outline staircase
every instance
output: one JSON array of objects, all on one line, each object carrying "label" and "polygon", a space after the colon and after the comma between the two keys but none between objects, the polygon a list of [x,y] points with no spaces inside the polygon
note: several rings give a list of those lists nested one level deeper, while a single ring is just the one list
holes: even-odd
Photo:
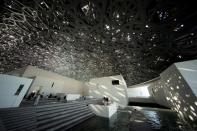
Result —
[{"label": "staircase", "polygon": [[81,102],[73,101],[74,102],[64,103],[49,104],[45,105],[32,107],[14,108],[0,109],[0,115],[1,123],[0,127],[2,126],[3,127],[7,130],[15,130],[20,131],[18,130],[38,131],[42,131],[46,130],[51,131],[62,130],[66,130],[86,120],[94,115],[89,108],[85,102]]},{"label": "staircase", "polygon": [[36,116],[34,110],[34,108],[30,107],[26,108],[12,108],[0,109],[0,118],[2,122],[1,123],[3,127],[7,130],[16,131],[22,130],[35,131],[37,126],[36,123]]},{"label": "staircase", "polygon": [[94,115],[89,108],[85,103],[75,102],[72,102],[68,103],[64,103],[49,105],[40,106],[36,107],[37,126],[38,127],[37,129],[38,131],[47,130],[51,131],[60,130],[64,130],[68,129],[81,122],[93,116]]}]

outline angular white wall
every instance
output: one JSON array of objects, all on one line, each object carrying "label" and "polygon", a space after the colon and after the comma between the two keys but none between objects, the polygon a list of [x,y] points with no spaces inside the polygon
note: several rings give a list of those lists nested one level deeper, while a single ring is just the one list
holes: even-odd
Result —
[{"label": "angular white wall", "polygon": [[[13,76],[0,74],[0,108],[17,107],[19,106],[30,85],[31,85],[32,79],[25,78]],[[20,85],[24,85],[22,89],[18,95],[15,94],[18,89]]]},{"label": "angular white wall", "polygon": [[[29,78],[34,78],[34,80],[30,90],[28,92],[29,95],[32,91],[36,91],[42,88],[42,92],[44,92],[46,96],[47,95],[51,93],[53,94],[58,93],[78,94],[82,94],[83,93],[83,89],[84,83],[80,81],[70,78],[63,76],[53,72],[48,71],[32,66],[28,66],[8,73],[9,74],[20,76],[21,76]],[[53,82],[54,84],[52,88],[52,86]]]},{"label": "angular white wall", "polygon": [[61,93],[63,89],[64,85],[64,82],[56,80],[51,79],[49,78],[38,76],[34,78],[34,80],[29,91],[28,92],[27,96],[33,91],[37,92],[37,91],[41,89],[41,93],[44,92],[43,96],[44,95],[47,95],[53,93],[51,94]]},{"label": "angular white wall", "polygon": [[64,79],[64,86],[62,91],[66,93],[75,94],[83,94],[83,91],[84,83],[80,81],[73,79],[67,77],[67,78]]},{"label": "angular white wall", "polygon": [[183,62],[175,63],[175,65],[178,69],[182,76],[183,76],[187,83],[190,87],[195,95],[197,96],[197,60],[192,60],[194,61],[187,61]]},{"label": "angular white wall", "polygon": [[[189,121],[191,123],[197,120],[197,99],[195,94],[195,90],[192,89],[196,87],[195,84],[196,80],[197,82],[197,77],[194,75],[197,73],[193,73],[197,71],[195,68],[192,68],[192,73],[189,71],[191,71],[191,67],[195,67],[191,65],[195,65],[196,61],[187,61],[186,63],[184,62],[176,63],[172,65],[163,72],[160,75],[161,79],[155,82],[152,86],[153,91],[152,93],[154,97],[156,102],[161,105],[169,107],[178,112],[179,116],[185,120],[185,121]],[[190,84],[188,83],[191,82]]]},{"label": "angular white wall", "polygon": [[[109,97],[112,101],[116,102],[120,105],[122,106],[126,106],[128,104],[127,87],[126,83],[124,79],[121,75],[116,75],[118,76],[113,76],[105,77],[90,79],[89,83],[88,84],[88,92],[89,96],[91,96],[95,98],[103,98],[105,96]],[[112,80],[119,80],[119,85],[112,85]]]},{"label": "angular white wall", "polygon": [[155,101],[151,94],[151,89],[149,89],[154,80],[150,80],[152,81],[149,81],[145,83],[140,84],[128,87],[127,90],[128,95],[129,99],[129,102],[133,102],[146,103],[155,103]]},{"label": "angular white wall", "polygon": [[42,88],[41,92],[44,92],[44,95],[54,94],[55,95],[57,93],[74,94],[82,94],[83,92],[82,84],[84,83],[80,82],[79,82],[75,80],[71,79],[66,79],[63,81],[60,80],[47,78],[48,77],[37,76],[34,80],[32,85],[31,86],[30,90],[28,91],[28,95],[33,91],[37,91],[41,89]]},{"label": "angular white wall", "polygon": [[152,83],[153,84],[149,87],[151,90],[151,95],[154,99],[156,103],[163,106],[171,108],[170,107],[170,106],[167,100],[166,99],[166,94],[165,93],[166,89],[164,89],[164,86],[162,82],[161,83],[161,79],[159,80],[158,80]]},{"label": "angular white wall", "polygon": [[147,84],[149,85],[143,85],[136,87],[131,88],[133,87],[131,87],[127,89],[128,93],[128,97],[132,97],[137,98],[135,97],[140,98],[149,98],[150,96],[150,92],[149,94],[148,87],[151,85]]}]

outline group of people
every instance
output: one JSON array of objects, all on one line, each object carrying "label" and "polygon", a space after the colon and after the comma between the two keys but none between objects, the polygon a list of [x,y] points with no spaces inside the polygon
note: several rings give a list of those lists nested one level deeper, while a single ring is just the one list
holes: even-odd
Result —
[{"label": "group of people", "polygon": [[111,101],[109,97],[103,97],[103,104],[106,106],[112,103],[111,102]]},{"label": "group of people", "polygon": [[[43,99],[44,93],[43,91],[42,94],[40,90],[36,91],[32,91],[27,98],[29,100],[33,100],[34,101],[34,105],[38,105],[39,102],[42,97]],[[53,96],[51,93],[50,95],[46,95],[46,98],[56,98],[59,102],[61,98],[56,96]],[[67,102],[67,99],[66,98],[68,97],[64,96],[64,102]]]}]

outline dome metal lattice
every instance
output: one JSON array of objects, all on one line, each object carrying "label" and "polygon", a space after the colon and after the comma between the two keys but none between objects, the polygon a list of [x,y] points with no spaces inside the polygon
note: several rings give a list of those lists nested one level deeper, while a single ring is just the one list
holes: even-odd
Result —
[{"label": "dome metal lattice", "polygon": [[0,11],[0,73],[4,73],[15,69],[29,65],[37,66],[40,68],[52,71],[73,78],[80,80],[88,80],[89,78],[121,74],[123,75],[129,85],[140,83],[158,76],[160,72],[166,68],[171,64],[175,62],[197,58],[196,30],[197,14],[193,3],[187,3],[177,0],[36,0],[32,1],[26,0],[5,0]]}]

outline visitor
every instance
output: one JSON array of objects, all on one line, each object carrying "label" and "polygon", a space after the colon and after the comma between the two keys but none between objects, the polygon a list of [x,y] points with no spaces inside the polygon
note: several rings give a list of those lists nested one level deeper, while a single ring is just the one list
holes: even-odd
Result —
[{"label": "visitor", "polygon": [[38,105],[41,95],[39,90],[38,92],[35,99],[34,104],[34,106]]},{"label": "visitor", "polygon": [[64,98],[64,103],[67,103],[67,95],[65,95]]},{"label": "visitor", "polygon": [[57,101],[60,101],[61,99],[61,97],[57,97]]},{"label": "visitor", "polygon": [[106,106],[106,98],[104,96],[103,99],[102,103]]},{"label": "visitor", "polygon": [[35,91],[32,91],[28,97],[28,100],[31,100],[35,95]]},{"label": "visitor", "polygon": [[107,97],[103,97],[103,104],[106,106],[110,104],[111,102],[109,98]]},{"label": "visitor", "polygon": [[110,105],[111,103],[111,101],[109,97],[107,97],[107,105]]},{"label": "visitor", "polygon": [[50,96],[49,94],[48,98],[52,98],[52,94],[50,92]]}]

